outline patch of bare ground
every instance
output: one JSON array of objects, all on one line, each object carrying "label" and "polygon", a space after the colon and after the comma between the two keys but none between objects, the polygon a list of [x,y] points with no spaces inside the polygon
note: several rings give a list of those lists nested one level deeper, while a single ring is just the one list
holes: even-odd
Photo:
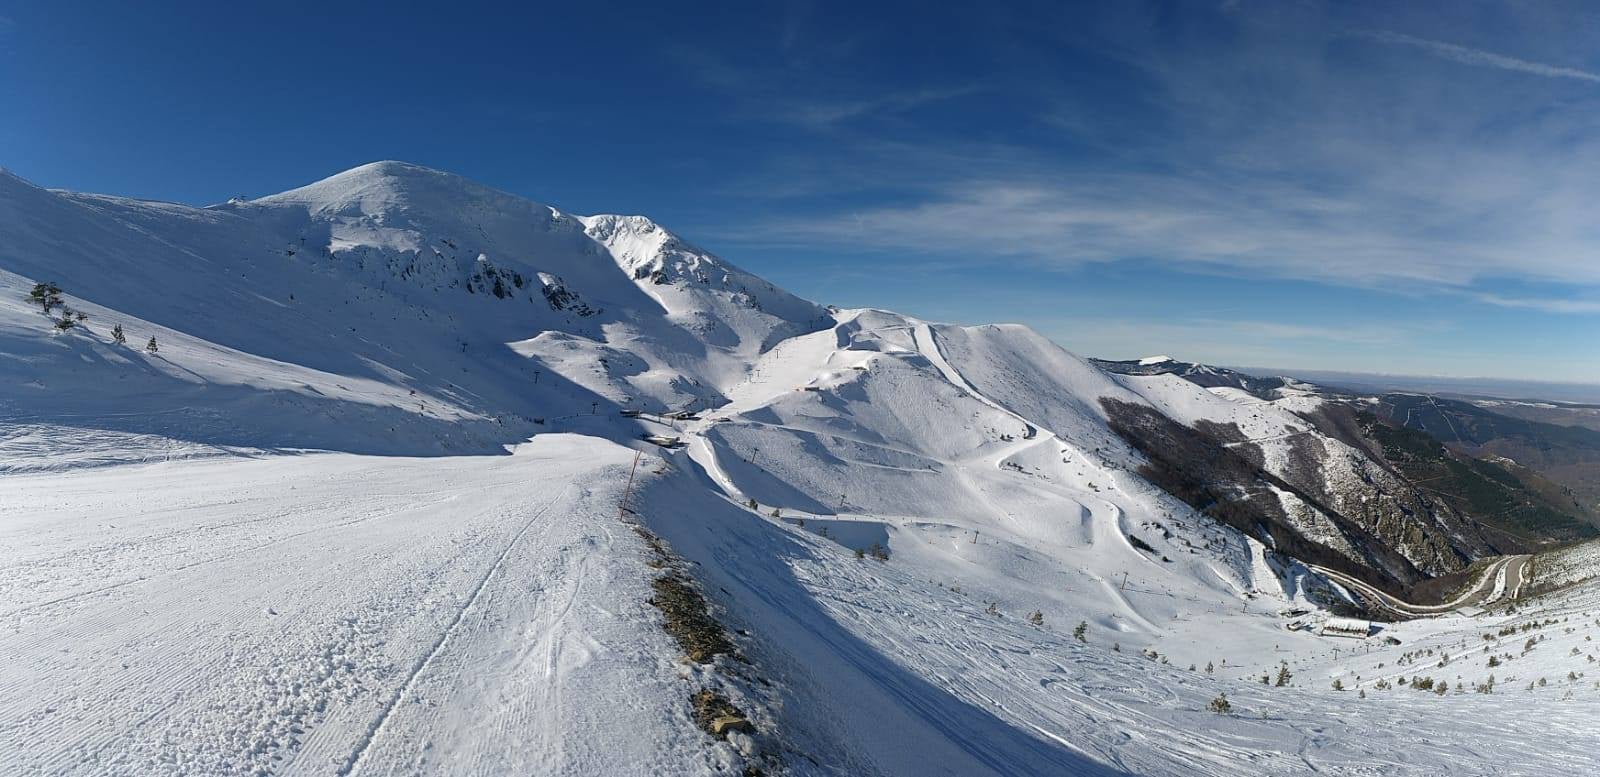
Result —
[{"label": "patch of bare ground", "polygon": [[[733,666],[747,665],[727,630],[712,614],[710,606],[697,585],[683,570],[683,564],[662,539],[643,527],[629,522],[651,551],[647,565],[659,573],[650,583],[654,593],[648,602],[661,612],[663,628],[679,646],[686,660],[706,669],[694,673],[707,684],[690,696],[691,717],[696,726],[715,739],[728,742],[750,759],[743,767],[743,774],[752,777],[766,773],[756,762],[781,768],[781,760],[771,751],[763,753],[756,743],[758,732],[750,717],[731,700],[727,694],[740,695],[737,681],[726,675]],[[719,655],[739,661],[736,665],[717,661]]]}]

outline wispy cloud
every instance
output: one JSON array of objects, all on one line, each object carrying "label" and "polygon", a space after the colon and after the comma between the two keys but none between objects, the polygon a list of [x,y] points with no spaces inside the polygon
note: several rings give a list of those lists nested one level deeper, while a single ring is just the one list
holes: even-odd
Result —
[{"label": "wispy cloud", "polygon": [[1364,352],[1404,351],[1404,346],[1438,329],[1435,325],[1419,328],[1390,322],[1351,326],[1328,326],[1261,320],[1240,320],[1209,317],[1175,318],[1162,320],[1089,317],[1039,321],[1042,330],[1069,349],[1084,355],[1115,358],[1132,358],[1164,353],[1180,359],[1215,364],[1304,364],[1306,353],[1323,354],[1342,349]]},{"label": "wispy cloud", "polygon": [[[1048,42],[1073,51],[1071,63],[1097,63],[1052,82],[1051,49],[1018,54],[1026,73],[972,74],[975,84],[1025,83],[1030,115],[1011,114],[982,140],[931,133],[895,139],[844,137],[822,157],[812,154],[750,173],[745,191],[777,201],[766,213],[720,231],[719,240],[808,249],[868,249],[893,257],[981,266],[1019,261],[1070,269],[1093,263],[1148,259],[1242,277],[1283,278],[1414,293],[1446,291],[1481,304],[1568,314],[1595,314],[1587,299],[1600,298],[1600,226],[1587,203],[1600,199],[1600,186],[1589,172],[1600,165],[1599,95],[1553,102],[1549,90],[1486,88],[1492,70],[1445,78],[1422,69],[1393,69],[1350,55],[1351,29],[1391,29],[1391,24],[1284,5],[1224,16],[1237,31],[1223,46],[1216,37],[1118,16],[1107,23],[1073,17],[1072,37]],[[1411,47],[1455,62],[1592,84],[1600,75],[1390,31],[1362,33],[1379,44]],[[929,90],[895,100],[827,101],[790,114],[789,121],[834,129],[860,115],[928,104],[962,92]],[[1552,293],[1477,297],[1499,278],[1558,284]],[[1542,33],[1502,36],[1517,51],[1573,51],[1577,43],[1546,44]],[[1113,78],[1114,92],[1095,91],[1095,78]]]},{"label": "wispy cloud", "polygon": [[[919,202],[862,208],[842,213],[776,217],[722,237],[771,244],[848,246],[970,264],[1023,260],[1040,266],[1068,268],[1090,263],[1138,259],[1184,264],[1219,272],[1325,281],[1347,286],[1393,288],[1397,285],[1467,289],[1482,278],[1506,275],[1600,285],[1600,264],[1589,260],[1596,249],[1584,224],[1569,225],[1562,214],[1520,212],[1501,235],[1482,224],[1462,223],[1455,232],[1442,227],[1456,215],[1419,218],[1401,202],[1426,195],[1421,191],[1350,200],[1295,185],[1265,180],[1245,184],[1221,179],[1180,180],[1155,175],[1070,175],[1051,180],[1020,174],[998,179],[959,179],[944,183]],[[1594,312],[1587,305],[1548,300],[1535,303],[1496,297],[1483,302],[1573,313]]]},{"label": "wispy cloud", "polygon": [[1360,36],[1379,42],[1414,47],[1445,59],[1465,64],[1519,72],[1545,77],[1575,79],[1600,83],[1600,73],[1531,61],[1483,50],[1440,41],[1422,38],[1391,31],[1367,31]]},{"label": "wispy cloud", "polygon": [[1595,315],[1600,314],[1600,301],[1590,300],[1543,297],[1520,297],[1485,293],[1471,295],[1477,300],[1494,306],[1517,309],[1533,310],[1550,313]]},{"label": "wispy cloud", "polygon": [[928,105],[969,95],[979,91],[975,86],[957,86],[892,92],[872,97],[859,99],[819,99],[811,100],[784,98],[773,101],[765,111],[772,119],[816,129],[829,128],[857,118],[900,114]]},{"label": "wispy cloud", "polygon": [[1335,326],[1302,324],[1277,321],[1263,321],[1205,318],[1193,319],[1192,324],[1219,332],[1278,343],[1304,341],[1367,346],[1386,346],[1405,341],[1414,334],[1410,329],[1403,330],[1391,324],[1372,324]]},{"label": "wispy cloud", "polygon": [[[1576,1],[1555,11],[1520,4],[1262,3],[1130,1],[1112,4],[1046,4],[952,21],[933,11],[921,30],[955,26],[962,34],[937,37],[938,57],[917,58],[935,46],[905,30],[853,25],[851,49],[814,50],[831,36],[796,22],[757,53],[701,48],[685,63],[701,85],[723,94],[733,120],[783,125],[786,145],[716,187],[733,206],[708,218],[706,240],[779,263],[819,263],[914,282],[903,303],[926,306],[928,315],[975,322],[1014,315],[1078,351],[1130,357],[1154,349],[1211,362],[1297,364],[1472,374],[1484,363],[1592,378],[1594,360],[1531,356],[1517,326],[1561,352],[1594,353],[1577,326],[1552,326],[1547,316],[1600,317],[1600,225],[1590,204],[1600,200],[1600,92],[1590,43],[1600,16]],[[940,293],[950,283],[1027,277],[997,305],[984,294]],[[1051,318],[1070,302],[1017,305],[1017,293],[1036,279],[1041,294],[1084,294],[1071,321]],[[870,301],[883,295],[870,279],[810,289]],[[1173,269],[1205,289],[1204,299],[1172,301]],[[1450,322],[1446,332],[1417,329],[1421,318]],[[903,33],[912,38],[911,54],[895,45]],[[1144,269],[1163,275],[1142,289]]]},{"label": "wispy cloud", "polygon": [[[672,48],[668,53],[699,83],[732,99],[739,112],[748,118],[814,130],[830,130],[859,118],[896,116],[925,106],[977,93],[981,90],[973,84],[931,85],[911,87],[874,85],[858,82],[819,84],[814,81],[813,63],[806,58],[792,63],[764,63],[758,67],[737,63],[716,52],[687,48]],[[793,25],[785,25],[779,45],[784,50],[795,48]],[[807,51],[812,56],[820,56],[814,51]]]}]

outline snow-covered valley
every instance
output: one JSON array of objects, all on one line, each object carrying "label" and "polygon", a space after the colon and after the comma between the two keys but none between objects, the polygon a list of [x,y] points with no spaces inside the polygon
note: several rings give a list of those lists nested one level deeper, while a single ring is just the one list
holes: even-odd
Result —
[{"label": "snow-covered valley", "polygon": [[[1589,678],[1600,611],[1592,552],[1535,558],[1523,592],[1469,577],[1498,553],[1469,515],[1431,500],[1370,451],[1325,432],[1311,416],[1322,400],[1290,383],[1269,399],[1168,374],[1118,375],[1015,324],[959,328],[877,310],[833,310],[797,298],[637,217],[576,216],[414,165],[378,162],[281,195],[201,209],[47,190],[0,174],[0,492],[0,680],[0,772],[30,774],[846,774],[1592,774],[1600,684]],[[1366,640],[1321,636],[1311,626],[1361,600],[1284,551],[1286,538],[1325,553],[1311,560],[1386,586],[1457,572],[1494,590],[1481,609],[1379,627]],[[1155,433],[1201,429],[1240,480],[1210,485],[1263,528],[1248,531],[1154,477],[1150,450],[1127,430],[1143,422]],[[691,661],[660,622],[663,565],[691,578],[738,653]],[[744,725],[724,736],[703,731],[691,698],[708,688],[733,705]],[[46,281],[62,289],[53,311],[29,298]]]}]

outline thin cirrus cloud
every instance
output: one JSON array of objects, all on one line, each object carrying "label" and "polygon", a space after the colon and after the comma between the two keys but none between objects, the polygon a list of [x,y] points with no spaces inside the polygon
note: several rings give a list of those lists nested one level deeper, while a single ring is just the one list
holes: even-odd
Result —
[{"label": "thin cirrus cloud", "polygon": [[1239,320],[1199,317],[1170,320],[1103,318],[1097,317],[1044,320],[1037,323],[1054,339],[1073,350],[1110,358],[1133,358],[1153,355],[1151,343],[1180,358],[1211,363],[1236,364],[1256,363],[1284,365],[1286,343],[1318,353],[1331,348],[1359,349],[1363,351],[1386,350],[1437,332],[1438,326],[1400,327],[1390,325],[1320,326],[1265,320]]},{"label": "thin cirrus cloud", "polygon": [[1580,69],[1546,64],[1517,58],[1483,50],[1440,41],[1416,37],[1396,32],[1379,30],[1361,32],[1360,36],[1379,42],[1417,48],[1445,59],[1464,64],[1494,68],[1553,78],[1566,78],[1600,83],[1600,74]]},{"label": "thin cirrus cloud", "polygon": [[1592,300],[1539,297],[1516,297],[1497,294],[1481,293],[1472,296],[1479,301],[1499,307],[1542,311],[1546,312],[1572,314],[1600,314],[1600,301]]},{"label": "thin cirrus cloud", "polygon": [[[733,255],[764,256],[788,273],[798,258],[830,269],[792,272],[796,290],[825,298],[884,305],[950,321],[1022,320],[1076,351],[1111,357],[1165,353],[1196,361],[1464,375],[1528,371],[1569,380],[1600,380],[1586,324],[1600,316],[1600,223],[1589,204],[1600,200],[1600,73],[1584,69],[1584,22],[1550,20],[1528,6],[1439,15],[1434,9],[1377,3],[1239,3],[1215,16],[1198,4],[1177,12],[1132,0],[1092,10],[969,25],[970,35],[942,47],[960,68],[883,71],[895,39],[864,28],[823,74],[754,58],[757,67],[728,67],[728,59],[683,59],[699,83],[721,94],[737,121],[783,126],[786,145],[719,184],[733,206],[713,217],[714,238]],[[885,299],[883,276],[912,279],[896,298]],[[1025,278],[974,294],[970,279]],[[807,49],[807,28],[799,26],[790,48]],[[1034,291],[1051,301],[1022,305],[1017,297]]]},{"label": "thin cirrus cloud", "polygon": [[[1252,190],[1147,176],[1097,176],[1062,182],[956,182],[924,201],[909,205],[859,209],[846,213],[774,220],[735,237],[800,245],[846,245],[930,256],[964,256],[968,262],[1026,260],[1044,267],[1070,268],[1089,263],[1141,258],[1357,286],[1380,286],[1401,283],[1464,289],[1483,277],[1509,274],[1590,283],[1600,282],[1600,272],[1574,259],[1588,250],[1578,235],[1562,241],[1547,233],[1527,238],[1543,245],[1532,257],[1516,249],[1520,240],[1509,234],[1487,244],[1483,233],[1435,234],[1407,229],[1405,208],[1386,200],[1343,201],[1293,186],[1263,186]],[[1561,300],[1518,299],[1483,294],[1481,302],[1564,313],[1595,313],[1593,307]]]},{"label": "thin cirrus cloud", "polygon": [[976,93],[978,89],[972,86],[958,86],[945,88],[933,88],[883,95],[867,99],[847,100],[812,100],[792,99],[779,105],[768,115],[771,120],[815,129],[826,129],[851,120],[869,116],[881,116],[899,114],[929,105]]},{"label": "thin cirrus cloud", "polygon": [[[838,147],[839,165],[771,176],[770,191],[822,192],[887,185],[899,195],[885,202],[852,202],[848,208],[777,209],[723,233],[730,240],[800,247],[841,246],[981,263],[1022,261],[1069,270],[1088,264],[1137,259],[1357,287],[1458,291],[1484,305],[1582,316],[1600,312],[1590,303],[1555,297],[1473,293],[1499,277],[1564,284],[1575,293],[1600,289],[1600,228],[1585,204],[1600,199],[1600,187],[1587,172],[1600,162],[1600,133],[1593,132],[1590,107],[1600,105],[1600,92],[1588,93],[1600,75],[1389,31],[1352,34],[1336,27],[1286,50],[1274,31],[1246,29],[1226,52],[1209,41],[1171,47],[1156,57],[1149,46],[1124,46],[1115,54],[1135,77],[1127,85],[1136,114],[1089,110],[1030,83],[1033,113],[1008,117],[1011,124],[1051,126],[1064,142],[1095,150],[1077,157],[1006,137],[987,144],[934,134],[889,145],[876,140]],[[1549,81],[1542,90],[1489,88],[1471,73],[1441,82],[1436,72],[1369,57],[1374,45]],[[894,103],[868,99],[816,115],[830,128]],[[926,107],[963,92],[928,89],[915,104]]]}]

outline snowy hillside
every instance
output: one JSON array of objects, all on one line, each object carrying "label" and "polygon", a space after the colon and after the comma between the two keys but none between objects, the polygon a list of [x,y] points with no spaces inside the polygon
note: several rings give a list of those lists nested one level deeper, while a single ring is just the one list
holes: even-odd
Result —
[{"label": "snowy hillside", "polygon": [[[0,674],[0,772],[81,774],[701,773],[890,774],[1494,774],[1509,762],[1548,773],[1590,773],[1582,714],[1600,712],[1600,694],[1570,683],[1572,714],[1530,719],[1506,696],[1383,694],[1368,684],[1418,640],[1438,646],[1519,617],[1503,610],[1380,628],[1355,657],[1306,626],[1363,600],[1309,561],[1392,591],[1446,572],[1495,591],[1476,603],[1499,608],[1523,588],[1470,577],[1496,549],[1474,523],[1318,416],[1320,398],[1295,386],[1202,385],[1164,372],[1177,362],[1107,363],[1080,358],[1021,325],[950,327],[876,309],[837,311],[794,297],[638,216],[578,216],[416,165],[381,161],[278,195],[202,208],[54,191],[0,173],[0,592],[0,647],[23,660]],[[1585,613],[1595,595],[1582,553],[1531,567],[1568,582],[1537,605]],[[61,302],[43,306],[29,293],[45,282],[59,285]],[[1510,752],[1461,749],[1497,735]],[[1282,665],[1299,680],[1262,686]]]},{"label": "snowy hillside", "polygon": [[[0,278],[0,349],[21,365],[3,402],[17,416],[69,415],[105,419],[121,431],[162,434],[208,444],[270,445],[375,452],[490,452],[533,433],[536,419],[591,411],[594,401],[660,407],[716,401],[765,345],[824,324],[825,312],[702,252],[639,219],[582,219],[445,174],[400,163],[376,163],[280,195],[204,209],[48,191],[0,174],[0,222],[8,226]],[[86,324],[56,337],[50,320],[24,302],[29,286],[44,279],[60,284],[69,306],[89,314]],[[121,323],[135,349],[110,348],[109,329]],[[138,350],[152,336],[159,345],[155,355]]]}]

